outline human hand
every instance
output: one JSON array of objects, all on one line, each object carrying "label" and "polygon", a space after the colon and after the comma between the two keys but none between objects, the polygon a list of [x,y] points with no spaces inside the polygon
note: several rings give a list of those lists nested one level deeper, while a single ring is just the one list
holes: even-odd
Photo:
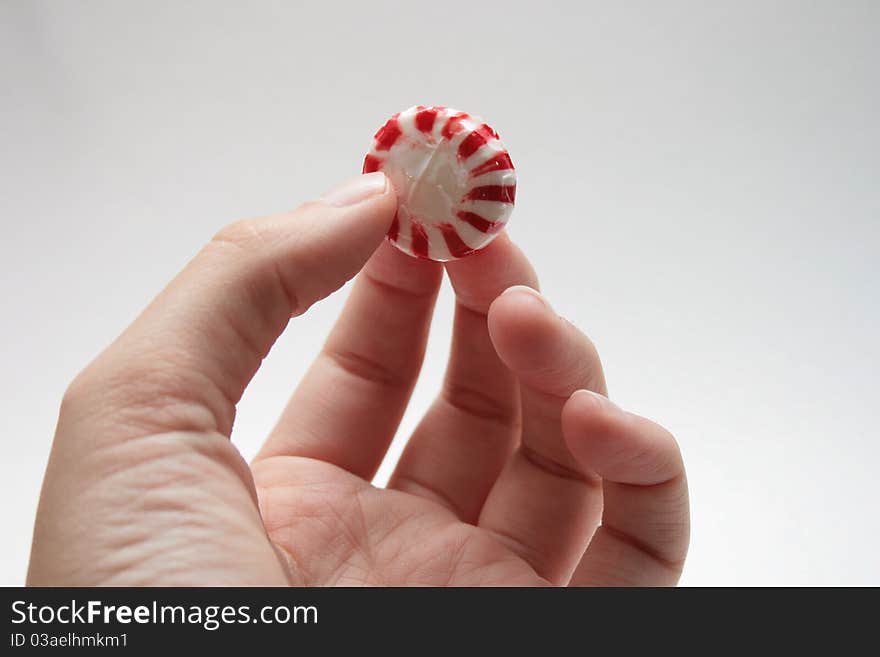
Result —
[{"label": "human hand", "polygon": [[[589,339],[555,314],[536,292],[536,277],[522,253],[502,234],[481,253],[444,265],[456,291],[453,345],[442,391],[415,431],[386,490],[369,484],[398,426],[419,372],[443,265],[409,258],[382,240],[395,215],[396,197],[382,174],[368,174],[291,213],[233,224],[220,232],[112,345],[75,379],[64,398],[37,516],[28,579],[29,585],[566,585],[659,585],[677,582],[689,542],[687,490],[680,453],[671,434],[648,420],[623,412],[607,400],[601,364]],[[342,315],[258,456],[249,467],[229,441],[237,401],[286,324],[361,270]]]}]

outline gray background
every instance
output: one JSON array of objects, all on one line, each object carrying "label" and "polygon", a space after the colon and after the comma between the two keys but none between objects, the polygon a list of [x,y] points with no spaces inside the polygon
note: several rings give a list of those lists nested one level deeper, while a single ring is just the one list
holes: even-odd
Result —
[{"label": "gray background", "polygon": [[[684,451],[692,490],[693,538],[683,584],[880,584],[880,515],[877,511],[878,276],[880,3],[872,2],[397,2],[303,3],[8,2],[0,1],[0,294],[2,298],[0,404],[5,448],[0,467],[3,537],[0,541],[0,583],[22,583],[37,497],[61,395],[73,375],[114,337],[222,223],[292,207],[358,170],[373,133],[389,114],[413,104],[444,104],[480,114],[499,130],[518,168],[520,185],[510,233],[528,252],[554,305],[593,337],[603,355],[612,396],[626,407],[656,419],[675,432]],[[342,292],[316,307],[282,338],[244,397],[233,439],[251,457],[342,306]],[[451,293],[446,284],[439,305],[425,370],[392,454],[432,397],[443,369],[451,323]]]}]

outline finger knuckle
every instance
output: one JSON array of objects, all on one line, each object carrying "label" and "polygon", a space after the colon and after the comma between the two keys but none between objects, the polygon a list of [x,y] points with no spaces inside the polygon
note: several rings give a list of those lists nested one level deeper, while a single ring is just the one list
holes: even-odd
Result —
[{"label": "finger knuckle", "polygon": [[262,235],[258,223],[252,219],[245,219],[230,223],[222,227],[213,237],[210,243],[210,246],[225,248],[231,247],[237,250],[249,250],[263,243]]},{"label": "finger knuckle", "polygon": [[90,374],[90,368],[87,368],[78,373],[69,384],[63,394],[61,402],[61,414],[65,415],[74,410],[82,408],[90,403],[97,392],[97,388],[94,377]]},{"label": "finger knuckle", "polygon": [[581,336],[582,344],[583,362],[590,373],[591,383],[604,383],[602,372],[602,364],[598,349],[593,339],[578,329],[576,329]]}]

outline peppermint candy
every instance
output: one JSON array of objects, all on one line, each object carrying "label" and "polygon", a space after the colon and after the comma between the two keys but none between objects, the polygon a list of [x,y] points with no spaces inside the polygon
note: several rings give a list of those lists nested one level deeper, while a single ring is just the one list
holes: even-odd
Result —
[{"label": "peppermint candy", "polygon": [[449,261],[467,256],[489,244],[509,220],[514,204],[516,188],[516,176],[512,162],[497,133],[481,119],[450,108],[415,106],[391,117],[375,134],[372,147],[364,161],[363,172],[384,171],[398,194],[398,211],[387,237],[397,247],[411,256],[438,261]]}]

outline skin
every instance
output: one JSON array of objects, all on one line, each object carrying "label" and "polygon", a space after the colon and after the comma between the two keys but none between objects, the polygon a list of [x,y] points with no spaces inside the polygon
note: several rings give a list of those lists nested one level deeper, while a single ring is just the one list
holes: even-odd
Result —
[{"label": "skin", "polygon": [[[689,526],[687,488],[681,455],[673,437],[656,423],[623,411],[608,400],[600,359],[590,340],[556,313],[537,292],[537,279],[525,256],[504,233],[476,255],[444,265],[456,295],[453,343],[447,372],[435,401],[415,431],[386,489],[369,484],[396,430],[418,375],[444,266],[407,257],[383,240],[395,213],[397,198],[381,174],[370,174],[286,214],[239,222],[223,229],[116,340],[73,381],[64,397],[38,511],[27,581],[29,585],[670,585],[678,581],[687,551]],[[248,465],[229,440],[238,399],[289,320],[358,275],[345,309],[256,459]]]}]

